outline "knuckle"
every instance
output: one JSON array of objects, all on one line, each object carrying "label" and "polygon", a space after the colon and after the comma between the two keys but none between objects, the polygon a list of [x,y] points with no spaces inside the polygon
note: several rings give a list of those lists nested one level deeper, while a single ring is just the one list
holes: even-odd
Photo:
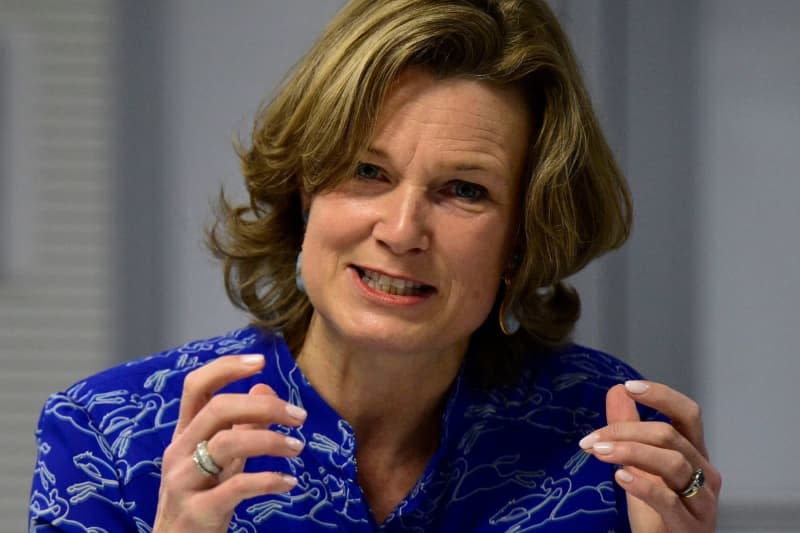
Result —
[{"label": "knuckle", "polygon": [[219,454],[219,450],[225,450],[227,455],[236,455],[238,447],[238,440],[232,430],[225,429],[217,432],[212,438],[209,443],[209,450],[211,454],[211,447]]},{"label": "knuckle", "polygon": [[185,379],[184,379],[182,391],[182,401],[191,400],[195,403],[198,399],[201,403],[205,403],[210,399],[211,395],[206,389],[206,380],[200,375],[196,374],[197,370],[187,375]]},{"label": "knuckle", "polygon": [[220,396],[213,396],[207,403],[204,409],[211,415],[216,419],[220,419],[224,418],[225,409],[224,408],[224,398]]},{"label": "knuckle", "polygon": [[227,482],[230,490],[236,494],[241,493],[247,491],[249,486],[248,479],[245,474],[239,473],[231,477]]},{"label": "knuckle", "polygon": [[673,447],[676,443],[678,433],[672,425],[665,423],[661,423],[656,426],[656,439],[659,444],[666,447]]},{"label": "knuckle", "polygon": [[696,423],[702,421],[702,409],[698,403],[692,400],[687,407],[686,414],[690,422]]},{"label": "knuckle", "polygon": [[614,440],[619,440],[623,437],[624,433],[624,427],[623,423],[617,422],[608,425],[609,436]]},{"label": "knuckle", "polygon": [[176,453],[174,443],[172,443],[166,447],[164,453],[162,457],[162,469],[165,470],[171,467],[177,458],[175,457]]},{"label": "knuckle", "polygon": [[168,491],[170,491],[175,487],[179,486],[180,476],[177,471],[177,469],[172,469],[166,470],[166,468],[162,474],[162,488]]},{"label": "knuckle", "polygon": [[235,493],[240,491],[242,487],[243,482],[241,474],[238,473],[228,478],[225,482],[226,489]]},{"label": "knuckle", "polygon": [[200,367],[188,373],[183,380],[183,391],[189,393],[196,394],[203,389],[203,386],[206,380],[203,376],[205,367]]},{"label": "knuckle", "polygon": [[639,497],[645,501],[652,502],[655,495],[655,488],[652,482],[648,481],[640,483],[638,490],[639,490]]},{"label": "knuckle", "polygon": [[681,452],[671,450],[666,461],[668,471],[673,472],[678,472],[680,476],[690,477],[693,469]]},{"label": "knuckle", "polygon": [[198,369],[193,371],[186,375],[183,385],[183,391],[185,395],[191,395],[196,394],[197,391],[201,389],[202,375],[199,373],[201,369]]}]

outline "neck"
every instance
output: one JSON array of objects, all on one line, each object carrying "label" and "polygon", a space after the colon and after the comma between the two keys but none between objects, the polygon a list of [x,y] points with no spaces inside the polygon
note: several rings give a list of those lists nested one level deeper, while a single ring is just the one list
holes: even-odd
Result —
[{"label": "neck", "polygon": [[297,358],[297,364],[322,397],[353,427],[361,450],[365,449],[400,462],[433,453],[438,439],[441,413],[447,393],[460,367],[466,348],[461,346],[441,350],[406,352],[383,349],[379,346],[354,344],[334,334],[322,323],[322,319],[314,314],[304,344]]}]

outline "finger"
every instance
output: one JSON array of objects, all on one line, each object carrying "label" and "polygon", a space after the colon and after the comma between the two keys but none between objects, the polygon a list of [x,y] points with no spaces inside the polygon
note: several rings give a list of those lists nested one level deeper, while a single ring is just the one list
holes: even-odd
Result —
[{"label": "finger", "polygon": [[679,531],[691,531],[698,530],[696,521],[710,522],[716,522],[716,516],[717,502],[715,493],[704,488],[695,496],[691,498],[683,498],[678,493],[657,480],[649,478],[633,467],[626,467],[615,472],[615,480],[628,494],[642,501],[657,512],[662,518],[665,523],[670,524],[670,530]]},{"label": "finger", "polygon": [[257,473],[240,473],[212,488],[198,493],[193,497],[192,506],[196,513],[202,513],[206,515],[199,514],[197,519],[207,522],[213,522],[220,516],[230,515],[238,504],[243,500],[265,494],[275,494],[288,492],[297,485],[297,479],[291,475],[273,472],[261,472]]},{"label": "finger", "polygon": [[294,437],[284,435],[264,428],[265,429],[250,429],[224,430],[217,432],[208,444],[208,451],[218,465],[223,468],[235,459],[245,459],[257,456],[294,457],[300,453],[304,446],[302,441]]},{"label": "finger", "polygon": [[177,453],[191,454],[198,442],[211,439],[219,430],[230,429],[237,424],[256,424],[260,427],[276,424],[292,427],[302,425],[307,415],[306,411],[275,396],[264,394],[219,394],[212,397],[173,443]]},{"label": "finger", "polygon": [[[673,491],[665,486],[638,474],[632,469],[618,469],[614,476],[617,482],[628,494],[637,498],[657,512],[665,523],[670,525],[685,524],[691,519],[691,515],[682,504],[678,495]],[[678,530],[689,531],[682,528]]]},{"label": "finger", "polygon": [[184,381],[180,403],[180,411],[173,438],[183,432],[194,417],[207,403],[215,392],[231,382],[253,375],[261,370],[264,365],[264,356],[260,354],[250,354],[246,355],[223,356],[193,371],[187,375]]},{"label": "finger", "polygon": [[613,424],[619,422],[637,422],[640,420],[635,401],[629,395],[623,385],[616,385],[610,388],[606,396],[606,416],[608,424]]},{"label": "finger", "polygon": [[651,475],[661,478],[668,487],[675,491],[683,490],[691,479],[694,471],[694,467],[682,452],[671,449],[667,449],[629,441],[606,442],[600,441],[593,445],[591,452],[596,458],[606,463],[633,466]]},{"label": "finger", "polygon": [[262,428],[257,430],[250,429],[224,430],[219,432],[208,442],[207,449],[210,456],[221,471],[217,476],[210,476],[202,472],[195,463],[192,456],[186,456],[184,460],[171,471],[170,486],[176,489],[189,489],[208,488],[233,477],[239,474],[248,458],[260,456],[287,457],[296,457],[302,450],[305,444],[298,439]]},{"label": "finger", "polygon": [[665,449],[675,450],[679,452],[696,468],[706,465],[707,461],[688,439],[681,434],[670,424],[663,422],[646,422],[616,422],[595,431],[583,438],[578,445],[588,451],[592,450],[596,443],[605,442],[630,441]]},{"label": "finger", "polygon": [[700,452],[704,457],[708,457],[707,449],[705,445],[701,412],[699,405],[689,397],[663,384],[647,381],[627,381],[625,385],[625,389],[630,397],[636,401],[654,409],[669,417],[674,427],[690,441]]},{"label": "finger", "polygon": [[[245,464],[245,458],[233,458],[228,464],[218,478],[223,481],[243,471]],[[277,396],[277,393],[268,385],[262,383],[258,383],[252,386],[248,394],[256,394]],[[263,429],[258,424],[234,424],[232,429],[236,430],[255,429],[253,430]]]}]

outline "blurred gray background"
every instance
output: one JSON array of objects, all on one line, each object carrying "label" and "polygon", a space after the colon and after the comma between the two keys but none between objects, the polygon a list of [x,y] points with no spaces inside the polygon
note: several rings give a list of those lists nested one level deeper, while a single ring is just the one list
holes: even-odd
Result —
[{"label": "blurred gray background", "polygon": [[[0,531],[22,531],[35,452],[35,422],[46,395],[114,363],[240,326],[246,321],[226,300],[219,270],[202,246],[202,228],[211,220],[210,204],[222,184],[239,197],[242,190],[230,139],[249,130],[253,114],[339,6],[341,0],[138,0],[0,0],[0,401]],[[571,36],[610,140],[629,179],[636,202],[636,231],[624,249],[592,265],[574,280],[585,302],[576,340],[618,354],[652,379],[667,382],[696,398],[704,408],[707,438],[714,462],[724,472],[720,532],[800,532],[800,462],[794,452],[800,437],[798,413],[800,260],[800,3],[793,0],[551,1]]]}]

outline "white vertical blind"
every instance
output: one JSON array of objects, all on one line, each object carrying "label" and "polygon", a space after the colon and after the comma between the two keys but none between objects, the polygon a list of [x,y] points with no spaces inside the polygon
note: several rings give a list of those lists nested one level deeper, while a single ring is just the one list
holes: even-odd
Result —
[{"label": "white vertical blind", "polygon": [[[2,240],[4,263],[18,266],[0,276],[0,445],[0,531],[25,531],[28,493],[36,454],[34,432],[38,413],[48,393],[62,389],[87,374],[108,365],[110,340],[110,233],[111,93],[111,3],[106,0],[80,0],[65,2],[50,0],[0,0],[0,37],[4,53],[0,109],[14,110],[1,116],[5,157],[0,162],[2,205],[21,215],[3,218],[1,231],[16,238]],[[23,250],[30,256],[24,262],[16,259]]]}]

